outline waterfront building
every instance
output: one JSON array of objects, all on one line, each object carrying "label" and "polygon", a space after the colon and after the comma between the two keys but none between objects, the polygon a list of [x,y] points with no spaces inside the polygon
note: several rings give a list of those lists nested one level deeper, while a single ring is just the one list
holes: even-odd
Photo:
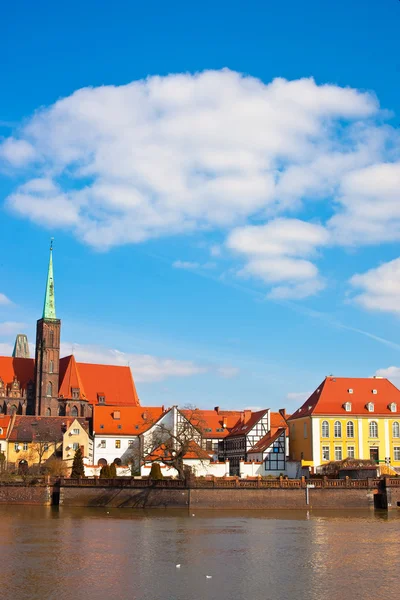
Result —
[{"label": "waterfront building", "polygon": [[[249,462],[260,465],[255,474],[263,476],[269,476],[267,475],[278,476],[281,474],[286,474],[287,444],[287,437],[286,433],[287,427],[281,427],[277,428],[271,428],[267,435],[262,438],[248,451],[247,456]],[[246,465],[240,462],[240,471],[246,471]],[[240,472],[241,477],[243,472]]]},{"label": "waterfront building", "polygon": [[[238,422],[220,444],[220,449],[219,453],[225,460],[230,460],[231,470],[231,475],[240,475],[240,461],[248,461],[249,452],[263,439],[268,439],[270,431],[281,427],[286,429],[286,414],[283,409],[278,413],[266,409],[254,412],[250,410],[244,410]],[[287,444],[285,439],[285,445]]]},{"label": "waterfront building", "polygon": [[228,436],[231,431],[240,421],[242,415],[242,411],[229,411],[221,410],[218,406],[211,410],[194,409],[196,410],[181,409],[183,415],[190,419],[195,413],[196,417],[196,425],[201,433],[202,439],[202,448],[212,454],[213,460],[224,460],[223,456],[219,454],[220,443]]},{"label": "waterfront building", "polygon": [[[9,428],[11,417],[6,415],[0,414],[0,452],[5,458],[1,461],[6,463],[8,455],[8,445],[7,441]],[[0,467],[1,469],[1,462]]]},{"label": "waterfront building", "polygon": [[400,467],[400,391],[387,379],[378,377],[368,378],[344,378],[328,376],[295,413],[288,420],[290,431],[290,459],[298,461],[302,461],[302,465],[314,470],[330,461],[339,461],[346,458],[371,459],[380,464],[389,464],[396,468]]},{"label": "waterfront building", "polygon": [[[9,464],[13,464],[20,469],[34,465],[44,465],[47,460],[51,458],[63,458],[63,450],[64,434],[70,431],[70,427],[75,421],[75,429],[79,430],[78,439],[81,439],[81,428],[89,433],[89,419],[80,418],[68,421],[65,417],[51,417],[21,416],[13,415],[9,426],[8,437],[8,454],[7,459]],[[75,434],[72,432],[68,439],[72,438]],[[73,444],[73,440],[69,444]]]},{"label": "waterfront building", "polygon": [[77,362],[73,355],[60,358],[61,322],[56,316],[55,291],[53,269],[53,251],[51,246],[42,317],[37,321],[35,359],[27,357],[24,336],[18,335],[13,356],[0,358],[0,412],[4,414],[31,415],[47,417],[59,416],[84,418],[91,417],[94,405],[109,405],[118,404],[128,406],[139,406],[140,404],[130,368],[126,366],[103,365]]},{"label": "waterfront building", "polygon": [[63,433],[62,452],[62,458],[68,467],[72,469],[72,465],[76,450],[81,447],[83,460],[89,464],[93,464],[93,441],[89,431],[89,425],[88,421],[73,419],[64,419],[65,425],[65,432]]}]

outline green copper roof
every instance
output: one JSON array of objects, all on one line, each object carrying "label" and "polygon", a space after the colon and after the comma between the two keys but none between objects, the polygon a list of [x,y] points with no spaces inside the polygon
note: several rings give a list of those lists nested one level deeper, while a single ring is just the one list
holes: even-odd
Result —
[{"label": "green copper roof", "polygon": [[46,288],[44,304],[43,313],[43,319],[56,319],[55,299],[54,282],[53,273],[52,250],[52,243],[51,241],[50,252],[50,256]]}]

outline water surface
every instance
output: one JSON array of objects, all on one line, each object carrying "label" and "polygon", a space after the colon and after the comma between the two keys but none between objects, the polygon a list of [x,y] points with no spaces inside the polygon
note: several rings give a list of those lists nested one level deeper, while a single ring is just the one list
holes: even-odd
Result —
[{"label": "water surface", "polygon": [[79,509],[16,506],[0,508],[0,598],[18,600],[197,600],[203,599],[228,600],[303,600],[374,600],[399,598],[400,548],[400,511],[379,514],[371,511],[343,512],[262,511],[242,512],[198,512],[193,516],[185,511],[150,511],[123,509]]}]

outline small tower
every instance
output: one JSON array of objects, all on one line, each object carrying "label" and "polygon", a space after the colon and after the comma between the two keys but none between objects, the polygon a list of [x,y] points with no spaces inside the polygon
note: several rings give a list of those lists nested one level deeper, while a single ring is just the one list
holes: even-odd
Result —
[{"label": "small tower", "polygon": [[12,356],[15,358],[30,358],[28,339],[25,334],[18,334],[16,337],[14,348]]},{"label": "small tower", "polygon": [[50,256],[44,303],[43,313],[42,318],[37,321],[36,340],[35,367],[35,414],[42,416],[58,416],[59,371],[60,349],[60,335],[61,321],[56,318],[55,299],[52,253],[53,249],[53,244],[51,241],[50,250]]}]

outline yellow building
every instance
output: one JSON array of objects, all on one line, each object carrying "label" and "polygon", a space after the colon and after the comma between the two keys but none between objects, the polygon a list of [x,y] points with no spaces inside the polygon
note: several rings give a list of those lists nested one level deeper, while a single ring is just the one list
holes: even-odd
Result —
[{"label": "yellow building", "polygon": [[93,464],[93,442],[89,434],[87,421],[83,419],[74,419],[67,422],[67,427],[63,436],[63,444],[62,457],[69,468],[71,468],[76,450],[81,447],[84,461],[90,465]]},{"label": "yellow building", "polygon": [[290,459],[303,461],[303,465],[315,468],[328,462],[345,458],[372,459],[381,464],[389,463],[393,467],[400,467],[400,391],[389,380],[382,378],[342,378],[330,376],[326,378],[308,399],[289,419]]}]

